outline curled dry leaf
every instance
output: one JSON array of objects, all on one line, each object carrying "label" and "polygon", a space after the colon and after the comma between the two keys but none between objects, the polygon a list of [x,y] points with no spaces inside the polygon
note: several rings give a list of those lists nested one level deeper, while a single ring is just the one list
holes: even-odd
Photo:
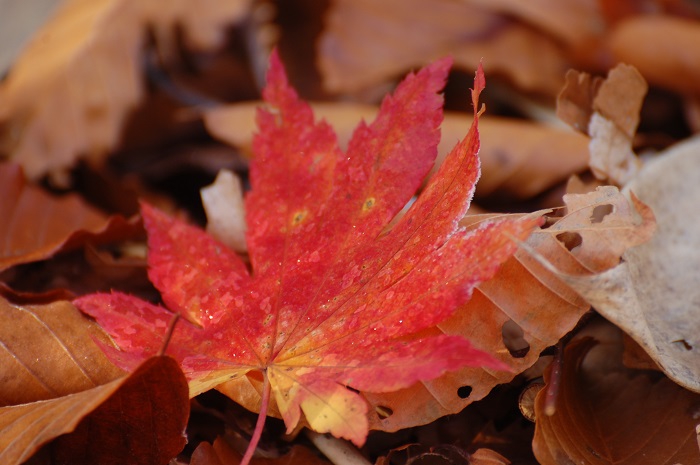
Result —
[{"label": "curled dry leaf", "polygon": [[700,95],[700,59],[698,48],[694,45],[700,42],[700,21],[664,15],[638,15],[620,22],[612,30],[608,39],[608,44],[617,61],[628,63],[638,69],[648,82],[677,92],[696,96]]},{"label": "curled dry leaf", "polygon": [[186,441],[184,431],[189,414],[189,403],[187,382],[176,361],[168,357],[153,357],[142,364],[130,375],[91,389],[57,398],[0,408],[0,458],[3,464],[17,465],[26,461],[43,445],[55,439],[50,451],[52,463],[69,463],[73,465],[89,465],[97,463],[165,464],[184,448]]},{"label": "curled dry leaf", "polygon": [[3,246],[0,252],[0,270],[19,264],[45,259],[61,250],[78,247],[88,242],[95,243],[109,241],[116,238],[133,237],[142,230],[137,220],[129,221],[120,216],[107,217],[88,205],[74,193],[59,197],[52,196],[40,188],[27,182],[19,165],[4,162],[0,167],[0,218],[4,218],[0,225],[0,238]]},{"label": "curled dry leaf", "polygon": [[408,70],[445,55],[452,55],[458,67],[470,70],[476,68],[483,57],[486,73],[504,74],[522,88],[555,95],[561,86],[561,78],[567,67],[563,52],[556,43],[529,27],[464,1],[438,0],[427,3],[421,0],[396,0],[377,2],[370,0],[335,0],[331,5],[319,46],[319,64],[327,90],[335,92],[353,92],[384,82]]},{"label": "curled dry leaf", "polygon": [[[625,465],[667,465],[700,463],[700,455],[695,432],[700,396],[682,388],[656,372],[630,370],[623,367],[621,361],[622,345],[620,339],[616,345],[607,344],[596,346],[593,339],[585,338],[574,341],[566,348],[561,382],[554,415],[549,416],[544,413],[544,389],[536,399],[536,427],[533,449],[538,462],[543,465],[558,465],[563,463]],[[604,358],[607,363],[586,363],[586,358],[593,355]],[[545,372],[545,380],[549,382],[549,373]]]},{"label": "curled dry leaf", "polygon": [[33,179],[48,173],[59,175],[73,164],[78,156],[101,156],[116,144],[127,113],[141,98],[143,90],[139,56],[149,26],[162,37],[178,25],[188,45],[200,48],[216,46],[223,37],[222,28],[245,14],[249,0],[222,2],[208,0],[195,4],[182,0],[170,1],[164,10],[160,1],[98,0],[67,0],[55,15],[34,38],[0,86],[0,151],[23,166],[28,176]]},{"label": "curled dry leaf", "polygon": [[647,88],[645,80],[634,67],[620,63],[608,73],[608,77],[604,80],[571,70],[566,74],[566,85],[559,95],[557,102],[557,113],[560,118],[579,130],[590,135],[590,167],[594,175],[599,179],[604,180],[608,179],[618,185],[623,185],[634,177],[642,164],[632,150],[632,143],[639,121],[639,115]]},{"label": "curled dry leaf", "polygon": [[69,302],[61,301],[46,305],[28,306],[15,306],[0,297],[0,321],[5,322],[0,328],[0,405],[5,406],[31,402],[59,397],[86,390],[112,380],[124,373],[108,360],[94,341],[109,344],[108,339],[96,324],[86,319]]},{"label": "curled dry leaf", "polygon": [[[588,166],[588,137],[572,131],[514,119],[484,116],[480,122],[481,148],[479,154],[481,162],[482,175],[477,186],[477,195],[484,196],[498,191],[523,199],[530,198],[566,179],[571,173],[582,171]],[[260,102],[227,105],[208,110],[205,114],[205,123],[209,132],[220,140],[237,147],[250,155],[255,127],[255,112]],[[368,105],[341,103],[314,103],[312,107],[316,115],[325,120],[335,128],[341,148],[346,147],[357,124],[361,120],[370,121],[377,115],[378,107]],[[447,112],[441,127],[441,139],[438,149],[437,167],[470,125],[473,118],[463,114]]]},{"label": "curled dry leaf", "polygon": [[[637,195],[652,208],[658,223],[658,230],[649,242],[627,250],[624,254],[624,262],[602,274],[585,278],[568,276],[563,278],[593,305],[600,313],[623,329],[640,344],[671,379],[691,390],[700,391],[700,322],[696,316],[697,304],[700,300],[700,292],[696,278],[700,260],[700,223],[696,214],[700,188],[698,182],[700,171],[697,154],[700,149],[700,139],[694,138],[670,149],[655,161],[647,164],[637,178],[624,188],[631,195]],[[644,207],[639,213],[644,217],[652,214]]]}]

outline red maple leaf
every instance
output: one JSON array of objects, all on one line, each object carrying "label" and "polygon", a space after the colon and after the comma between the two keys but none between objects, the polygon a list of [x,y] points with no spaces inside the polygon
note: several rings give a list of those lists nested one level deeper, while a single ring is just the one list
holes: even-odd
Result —
[{"label": "red maple leaf", "polygon": [[516,248],[513,238],[524,240],[538,221],[534,219],[495,221],[468,233],[457,226],[467,209],[479,174],[477,104],[485,80],[479,67],[472,96],[476,116],[467,136],[453,150],[406,213],[392,223],[417,190],[435,161],[442,117],[442,89],[451,61],[445,58],[410,76],[383,102],[377,119],[370,125],[360,123],[345,154],[338,148],[334,131],[324,122],[314,122],[312,111],[289,86],[277,54],[273,55],[264,96],[270,108],[259,110],[255,154],[250,169],[251,192],[246,196],[247,237],[252,273],[236,254],[202,231],[143,204],[142,211],[148,233],[150,279],[161,292],[166,308],[120,293],[87,295],[75,303],[109,332],[120,349],[104,348],[117,364],[128,370],[158,350],[174,312],[186,318],[175,326],[167,353],[179,360],[189,380],[191,397],[214,387],[264,416],[268,407],[283,418],[289,431],[300,423],[302,411],[309,427],[363,444],[368,433],[367,406],[360,392],[390,392],[465,366],[505,367],[493,357],[473,347],[467,339],[455,335],[421,336],[420,332],[442,322],[469,299],[474,285],[491,277]]}]

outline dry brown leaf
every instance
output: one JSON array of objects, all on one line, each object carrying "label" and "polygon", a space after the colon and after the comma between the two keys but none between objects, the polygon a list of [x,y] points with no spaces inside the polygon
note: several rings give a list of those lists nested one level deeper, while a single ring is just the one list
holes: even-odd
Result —
[{"label": "dry brown leaf", "polygon": [[[477,194],[481,196],[488,195],[498,190],[518,198],[529,198],[566,179],[571,173],[584,170],[588,162],[588,138],[575,132],[519,120],[494,117],[483,117],[480,121],[482,175],[477,186]],[[208,131],[217,138],[241,149],[251,156],[252,136],[256,132],[255,119],[255,110],[263,104],[257,101],[219,107],[205,112],[205,121]],[[378,108],[370,105],[338,103],[316,103],[312,105],[316,117],[325,119],[335,128],[341,148],[345,149],[352,133],[360,120],[370,121],[375,118]],[[464,134],[471,123],[471,117],[458,113],[446,113],[441,128],[442,136],[438,151],[438,164]]]},{"label": "dry brown leaf", "polygon": [[567,74],[566,85],[558,97],[558,116],[575,128],[590,135],[590,167],[594,175],[600,180],[609,180],[618,185],[623,185],[634,177],[642,164],[632,150],[632,143],[639,121],[639,115],[647,88],[646,82],[636,69],[630,65],[619,64],[609,72],[607,79],[593,78],[586,73],[579,73],[570,70]]},{"label": "dry brown leaf", "polygon": [[[621,363],[622,340],[615,345],[603,344],[595,347],[594,339],[586,338],[571,343],[565,350],[562,378],[556,402],[556,411],[551,417],[544,413],[545,390],[541,391],[536,400],[536,430],[532,448],[541,465],[577,464],[655,465],[692,464],[700,463],[700,454],[696,440],[695,429],[700,396],[683,389],[657,373],[624,369]],[[605,363],[587,362],[587,357],[605,358]],[[544,378],[549,383],[549,372]]]},{"label": "dry brown leaf", "polygon": [[28,46],[0,87],[0,151],[23,166],[28,176],[33,179],[51,172],[60,182],[62,172],[72,166],[77,157],[88,155],[93,157],[102,156],[117,143],[126,115],[141,98],[143,90],[139,56],[149,24],[159,37],[175,36],[174,26],[182,29],[186,44],[196,48],[213,47],[222,39],[223,26],[241,18],[250,0],[223,2],[208,0],[194,4],[184,0],[170,1],[166,9],[156,0],[134,2],[126,0],[67,0]]},{"label": "dry brown leaf", "polygon": [[696,44],[700,43],[700,21],[662,15],[642,15],[632,17],[617,24],[606,41],[616,60],[635,66],[648,82],[677,92],[700,96],[700,60]]},{"label": "dry brown leaf", "polygon": [[109,344],[107,337],[95,323],[88,320],[69,302],[61,301],[46,305],[28,306],[15,306],[0,297],[0,321],[6,322],[0,328],[0,405],[4,406],[24,403],[64,396],[98,386],[114,379],[124,373],[109,361],[94,340]]},{"label": "dry brown leaf", "polygon": [[183,448],[186,442],[183,432],[189,415],[189,400],[187,382],[176,361],[168,357],[154,357],[147,360],[128,376],[88,390],[53,399],[0,408],[0,460],[4,464],[13,465],[23,463],[44,444],[58,437],[51,450],[52,463],[68,463],[75,465],[132,463],[137,464],[165,464]]},{"label": "dry brown leaf", "polygon": [[585,278],[568,276],[563,278],[591,303],[601,314],[624,330],[642,346],[671,379],[692,391],[700,391],[700,321],[696,315],[700,299],[700,289],[697,284],[697,271],[700,266],[700,224],[697,213],[697,200],[700,196],[700,163],[697,155],[700,148],[700,138],[695,137],[670,149],[654,162],[648,163],[636,178],[624,190],[633,193],[652,208],[658,223],[658,231],[648,243],[627,250],[624,254],[624,262],[602,274]]},{"label": "dry brown leaf", "polygon": [[61,250],[78,247],[88,242],[96,243],[107,242],[116,238],[134,238],[141,230],[137,220],[129,221],[119,216],[107,217],[88,205],[74,193],[59,197],[53,196],[26,181],[19,166],[4,162],[0,167],[0,218],[4,218],[0,225],[0,236],[3,245],[0,251],[0,270],[19,264],[45,259]]},{"label": "dry brown leaf", "polygon": [[321,38],[319,64],[326,88],[333,92],[354,92],[383,82],[406,71],[448,54],[453,56],[457,67],[472,71],[483,58],[485,73],[504,74],[523,89],[555,95],[563,83],[561,78],[567,66],[563,51],[554,41],[524,25],[460,0],[440,0],[427,3],[422,0],[387,0],[380,2],[369,0],[334,0],[326,19],[326,25]]}]

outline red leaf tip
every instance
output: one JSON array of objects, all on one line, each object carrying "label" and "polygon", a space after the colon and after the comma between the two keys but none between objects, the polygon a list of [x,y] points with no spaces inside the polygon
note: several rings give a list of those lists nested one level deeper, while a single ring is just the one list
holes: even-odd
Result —
[{"label": "red leaf tip", "polygon": [[480,61],[475,74],[474,85],[472,92],[472,100],[474,111],[475,117],[480,116],[484,109],[484,108],[479,109],[479,98],[481,93],[485,87],[485,78],[483,68],[483,62]]}]

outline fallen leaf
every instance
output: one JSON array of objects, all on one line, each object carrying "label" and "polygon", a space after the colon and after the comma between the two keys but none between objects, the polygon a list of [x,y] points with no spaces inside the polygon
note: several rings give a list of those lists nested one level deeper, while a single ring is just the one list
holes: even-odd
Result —
[{"label": "fallen leaf", "polygon": [[445,55],[453,55],[457,68],[473,69],[483,60],[486,73],[504,74],[523,89],[555,96],[562,83],[561,77],[568,66],[564,52],[558,44],[528,26],[461,0],[446,0],[432,1],[429,5],[421,0],[399,0],[376,2],[369,0],[333,0],[325,21],[326,25],[319,43],[319,65],[327,90],[334,92],[354,92],[385,81],[412,68]]},{"label": "fallen leaf", "polygon": [[637,15],[620,22],[611,30],[607,43],[616,61],[628,63],[638,69],[649,83],[678,92],[697,96],[700,92],[700,61],[696,58],[694,44],[700,40],[700,25],[697,20],[660,14],[661,15]]},{"label": "fallen leaf", "polygon": [[0,405],[4,406],[21,404],[64,396],[89,389],[113,380],[124,373],[108,360],[94,341],[101,341],[102,345],[108,343],[106,336],[96,324],[86,319],[70,302],[60,301],[46,305],[26,306],[13,305],[0,297],[0,321],[6,322],[0,328]]},{"label": "fallen leaf", "polygon": [[194,48],[210,48],[218,45],[223,37],[223,27],[241,18],[246,11],[249,0],[221,2],[208,0],[195,6],[183,0],[171,1],[165,10],[159,1],[98,0],[68,0],[62,4],[55,15],[33,39],[13,66],[8,76],[0,86],[0,151],[22,166],[32,180],[50,172],[60,183],[63,172],[71,167],[79,156],[103,157],[116,144],[128,113],[142,98],[143,86],[140,70],[140,55],[148,27],[159,37],[174,44],[176,24],[186,44]]},{"label": "fallen leaf", "polygon": [[69,250],[89,242],[94,243],[107,242],[118,238],[133,238],[142,229],[136,220],[130,221],[120,216],[108,217],[90,206],[74,193],[59,197],[55,197],[38,187],[27,182],[19,165],[4,162],[0,167],[0,217],[4,218],[0,226],[0,236],[3,246],[0,252],[0,270],[19,264],[41,260],[49,257],[61,250]]},{"label": "fallen leaf", "polygon": [[51,447],[52,463],[89,464],[165,464],[183,448],[186,441],[183,433],[189,413],[187,382],[176,361],[168,357],[153,357],[142,364],[130,375],[91,389],[57,398],[0,408],[0,458],[3,464],[13,465],[23,463],[48,441],[55,440]]},{"label": "fallen leaf", "polygon": [[[635,179],[624,188],[627,193],[636,195],[652,208],[658,224],[656,233],[649,242],[627,250],[623,256],[624,262],[600,275],[580,277],[565,276],[565,280],[594,306],[598,312],[620,327],[639,343],[672,380],[693,391],[700,391],[700,339],[700,323],[694,315],[696,302],[700,302],[700,292],[694,278],[700,262],[700,245],[697,240],[700,229],[696,216],[690,213],[696,211],[696,200],[699,196],[697,178],[700,172],[697,156],[700,139],[693,138],[670,149],[653,162],[649,162]],[[651,214],[641,210],[642,217]]]},{"label": "fallen leaf", "polygon": [[594,175],[600,180],[609,180],[616,185],[623,185],[633,178],[641,166],[641,162],[632,150],[632,144],[639,121],[640,112],[647,87],[645,80],[633,66],[619,64],[609,72],[608,77],[604,80],[593,78],[586,73],[578,73],[572,70],[567,73],[566,83],[557,100],[557,115],[575,128],[590,135],[590,168]]},{"label": "fallen leaf", "polygon": [[[564,463],[633,465],[700,464],[700,454],[695,433],[700,396],[684,389],[655,372],[628,370],[621,365],[621,344],[595,346],[594,339],[584,338],[570,344],[565,350],[562,376],[554,414],[549,416],[544,413],[545,390],[541,391],[536,400],[536,427],[533,449],[539,463],[543,465],[556,465]],[[605,358],[606,363],[586,363],[586,359],[598,350],[603,352],[595,355]],[[545,372],[545,381],[549,382],[550,374]]]},{"label": "fallen leaf", "polygon": [[377,460],[376,465],[495,465],[509,465],[511,462],[496,452],[489,449],[479,449],[471,454],[456,446],[450,445],[443,445],[431,447],[418,444],[411,444],[390,450],[386,457],[381,457]]},{"label": "fallen leaf", "polygon": [[[237,452],[222,438],[217,438],[212,445],[207,442],[201,443],[193,453],[190,465],[236,465],[240,463],[242,456]],[[308,448],[300,446],[293,446],[291,450],[282,456],[275,458],[253,458],[250,465],[326,465],[330,463],[311,452]]]},{"label": "fallen leaf", "polygon": [[[573,131],[515,119],[485,116],[481,118],[479,127],[481,142],[480,156],[482,173],[476,193],[479,197],[498,192],[522,199],[528,199],[565,180],[571,173],[585,170],[588,165],[588,138]],[[252,141],[255,130],[255,112],[260,102],[248,102],[217,107],[207,111],[204,117],[207,130],[215,137],[242,150],[248,154],[252,154]],[[371,120],[377,115],[378,107],[368,105],[341,103],[312,103],[314,114],[325,120],[335,128],[341,149],[346,147],[359,120]],[[438,147],[438,159],[435,170],[472,122],[472,118],[463,114],[447,112],[441,128],[442,137]]]},{"label": "fallen leaf", "polygon": [[[259,112],[260,130],[250,171],[252,189],[246,198],[247,238],[253,276],[235,253],[199,230],[144,205],[143,211],[149,236],[150,276],[170,310],[119,293],[89,295],[75,302],[109,331],[121,349],[107,352],[121,367],[130,368],[158,347],[173,311],[187,319],[175,328],[168,351],[180,361],[190,381],[191,396],[215,387],[250,410],[265,412],[271,392],[271,413],[280,413],[290,433],[303,417],[312,429],[363,444],[368,432],[367,404],[356,391],[389,392],[467,365],[499,369],[505,366],[461,336],[441,334],[416,338],[411,335],[440,323],[466,301],[475,284],[491,277],[516,248],[514,240],[524,240],[540,219],[526,218],[486,223],[468,233],[456,227],[467,209],[478,173],[478,144],[477,121],[449,156],[409,210],[393,227],[384,228],[411,198],[436,159],[442,100],[436,93],[444,83],[450,62],[444,59],[407,78],[384,103],[375,123],[359,125],[345,155],[338,149],[332,129],[325,123],[314,124],[311,110],[288,85],[278,58],[274,54],[264,95],[272,109]],[[484,81],[479,70],[473,95],[475,113]]]}]

